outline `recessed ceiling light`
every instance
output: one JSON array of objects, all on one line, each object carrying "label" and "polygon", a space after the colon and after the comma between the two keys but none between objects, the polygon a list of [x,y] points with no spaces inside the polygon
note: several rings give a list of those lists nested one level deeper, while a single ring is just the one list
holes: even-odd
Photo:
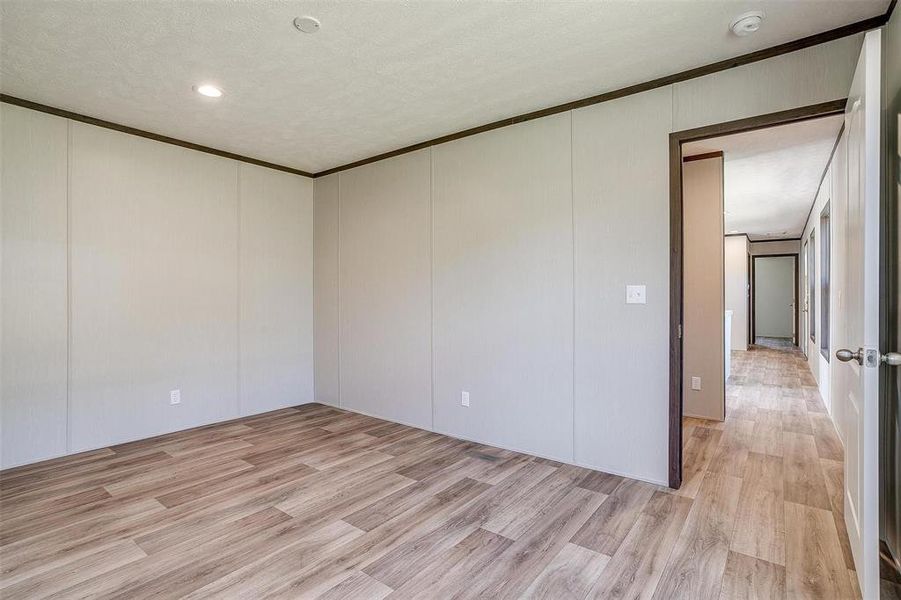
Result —
[{"label": "recessed ceiling light", "polygon": [[293,24],[300,32],[311,34],[316,33],[321,29],[321,24],[319,20],[311,16],[302,16],[294,19]]},{"label": "recessed ceiling light", "polygon": [[219,88],[215,86],[208,84],[204,84],[200,85],[193,86],[194,91],[204,96],[213,98],[217,98],[223,96],[223,91]]},{"label": "recessed ceiling light", "polygon": [[765,15],[762,11],[751,11],[742,14],[735,18],[730,25],[730,29],[736,36],[743,37],[747,36],[759,30]]}]

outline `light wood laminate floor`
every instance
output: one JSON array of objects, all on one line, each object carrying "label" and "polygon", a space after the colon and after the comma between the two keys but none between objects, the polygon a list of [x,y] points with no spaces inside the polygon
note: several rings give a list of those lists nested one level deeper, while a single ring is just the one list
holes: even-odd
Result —
[{"label": "light wood laminate floor", "polygon": [[852,597],[854,579],[841,520],[841,447],[799,354],[759,349],[734,357],[726,423],[685,420],[685,485],[679,491],[460,440],[314,404],[123,445],[3,472],[0,480],[0,596],[4,598],[407,598],[705,598]]}]

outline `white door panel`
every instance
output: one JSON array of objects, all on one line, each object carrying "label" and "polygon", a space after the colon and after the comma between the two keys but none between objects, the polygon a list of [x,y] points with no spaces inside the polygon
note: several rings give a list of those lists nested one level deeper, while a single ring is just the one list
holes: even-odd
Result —
[{"label": "white door panel", "polygon": [[[847,170],[847,188],[836,190],[833,210],[837,212],[834,252],[840,255],[832,274],[835,296],[841,301],[835,303],[833,349],[846,349],[865,357],[868,351],[878,349],[878,275],[879,253],[880,129],[881,30],[866,33],[866,35],[850,90],[845,114],[846,164],[836,166]],[[879,598],[878,522],[878,360],[873,366],[859,364],[852,358],[849,362],[833,361],[831,397],[844,400],[845,406],[836,410],[839,428],[845,435],[845,519],[863,598]]]}]

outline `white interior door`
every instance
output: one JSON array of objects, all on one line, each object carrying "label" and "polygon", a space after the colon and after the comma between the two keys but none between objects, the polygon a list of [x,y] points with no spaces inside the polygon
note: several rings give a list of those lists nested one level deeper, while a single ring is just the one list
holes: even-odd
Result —
[{"label": "white interior door", "polygon": [[844,405],[839,426],[843,431],[845,440],[845,494],[844,513],[863,598],[879,598],[878,544],[878,365],[879,303],[878,292],[879,240],[881,31],[877,30],[866,34],[848,98],[845,116],[845,130],[847,138],[847,193],[838,194],[842,219],[841,238],[842,266],[835,274],[835,347],[838,360],[833,369],[833,400],[841,399]]}]

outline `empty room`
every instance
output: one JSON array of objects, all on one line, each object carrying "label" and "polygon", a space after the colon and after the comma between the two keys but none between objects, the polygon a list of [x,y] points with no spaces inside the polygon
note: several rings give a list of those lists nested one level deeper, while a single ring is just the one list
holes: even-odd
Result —
[{"label": "empty room", "polygon": [[901,599],[901,16],[894,0],[482,0],[456,1],[0,0],[0,598],[7,599],[601,599]]}]

